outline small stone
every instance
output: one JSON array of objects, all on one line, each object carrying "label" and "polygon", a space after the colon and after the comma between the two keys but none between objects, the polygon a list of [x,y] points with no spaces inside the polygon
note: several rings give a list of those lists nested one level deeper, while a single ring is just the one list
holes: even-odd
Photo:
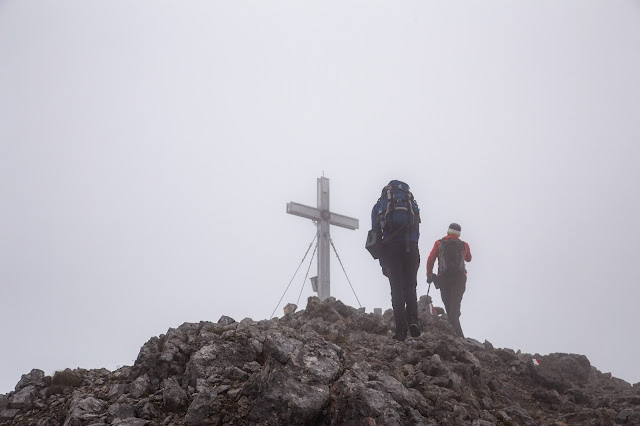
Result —
[{"label": "small stone", "polygon": [[232,318],[228,316],[222,315],[224,316],[221,316],[217,323],[221,325],[229,325],[235,323],[236,321]]},{"label": "small stone", "polygon": [[283,309],[285,316],[293,314],[297,309],[297,305],[292,303],[288,303]]}]

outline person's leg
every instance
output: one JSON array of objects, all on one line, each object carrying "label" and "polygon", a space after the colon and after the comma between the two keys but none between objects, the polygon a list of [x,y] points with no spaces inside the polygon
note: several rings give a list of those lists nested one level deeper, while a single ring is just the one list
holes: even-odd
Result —
[{"label": "person's leg", "polygon": [[388,276],[390,284],[392,305],[396,327],[396,336],[397,340],[403,340],[406,335],[408,327],[406,315],[405,300],[403,281],[403,271],[402,252],[392,245],[385,247],[385,255],[383,260]]},{"label": "person's leg", "polygon": [[449,318],[451,310],[450,303],[451,287],[447,281],[443,278],[440,278],[439,284],[441,297],[442,301],[444,305],[447,316]]},{"label": "person's leg", "polygon": [[461,303],[466,287],[466,276],[462,275],[451,280],[451,287],[449,303],[450,309],[448,312],[448,318],[458,336],[464,338],[464,334],[462,330],[459,318],[461,314]]},{"label": "person's leg", "polygon": [[406,306],[406,314],[408,325],[416,325],[410,328],[411,333],[415,338],[421,334],[418,324],[417,290],[417,273],[419,268],[420,262],[419,250],[417,244],[412,246],[409,253],[405,252],[403,270],[404,299]]}]

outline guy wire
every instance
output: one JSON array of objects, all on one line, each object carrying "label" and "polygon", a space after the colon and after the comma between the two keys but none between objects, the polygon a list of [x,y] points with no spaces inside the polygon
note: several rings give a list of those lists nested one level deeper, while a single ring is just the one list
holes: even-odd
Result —
[{"label": "guy wire", "polygon": [[317,235],[317,233],[316,233],[305,254],[302,260],[298,266],[291,279],[289,283],[283,293],[281,297],[273,311],[270,317],[270,319],[272,319],[275,313],[275,312],[280,304],[297,273],[300,268],[305,260],[308,253],[316,239]]}]

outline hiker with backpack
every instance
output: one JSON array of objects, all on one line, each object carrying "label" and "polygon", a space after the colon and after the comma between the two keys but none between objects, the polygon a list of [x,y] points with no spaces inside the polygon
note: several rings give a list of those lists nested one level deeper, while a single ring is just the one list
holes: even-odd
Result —
[{"label": "hiker with backpack", "polygon": [[409,189],[408,185],[402,181],[392,180],[383,189],[380,197],[373,207],[371,215],[372,223],[372,228],[368,235],[366,247],[375,259],[379,259],[383,274],[389,279],[391,290],[391,296],[395,322],[395,340],[404,341],[409,331],[413,338],[422,335],[418,323],[417,293],[416,295],[417,276],[420,260],[418,245],[420,216],[418,205]]},{"label": "hiker with backpack", "polygon": [[[435,287],[440,289],[441,297],[445,307],[449,321],[458,336],[464,338],[459,318],[461,314],[461,303],[466,287],[467,276],[465,262],[470,262],[472,258],[469,245],[460,239],[461,227],[458,223],[451,223],[445,237],[436,241],[427,260],[427,280],[428,284],[434,283]],[[434,275],[432,271],[437,257],[438,261],[438,274]]]}]

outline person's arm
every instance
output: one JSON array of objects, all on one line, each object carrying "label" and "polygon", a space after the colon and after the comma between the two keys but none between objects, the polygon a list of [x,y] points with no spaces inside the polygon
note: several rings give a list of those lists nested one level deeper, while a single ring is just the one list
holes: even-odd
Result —
[{"label": "person's arm", "polygon": [[464,257],[466,262],[470,262],[472,259],[472,257],[468,243],[465,242],[465,250]]},{"label": "person's arm", "polygon": [[380,227],[379,223],[377,220],[377,209],[378,203],[376,202],[373,207],[372,209],[371,216],[371,224],[372,222],[371,229],[374,230],[379,231],[379,227]]},{"label": "person's arm", "polygon": [[431,279],[433,273],[432,271],[435,264],[435,261],[438,255],[440,240],[439,240],[435,242],[427,260],[427,279]]},{"label": "person's arm", "polygon": [[[377,209],[378,205],[377,201],[372,208],[371,217],[371,224],[372,222],[371,228],[372,230],[376,230],[377,232],[381,232],[380,228],[380,224],[377,219],[378,213]],[[382,258],[379,258],[379,263],[382,269],[383,276],[387,276],[386,268],[384,266],[382,260]]]}]

